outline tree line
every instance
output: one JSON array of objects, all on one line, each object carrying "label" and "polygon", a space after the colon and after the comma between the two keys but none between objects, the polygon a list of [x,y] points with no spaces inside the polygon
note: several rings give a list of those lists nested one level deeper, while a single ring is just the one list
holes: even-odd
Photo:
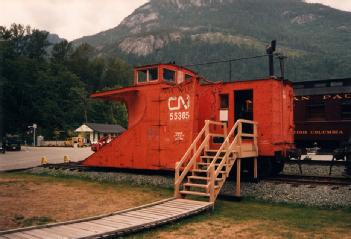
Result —
[{"label": "tree line", "polygon": [[38,133],[47,138],[59,138],[63,139],[74,135],[74,130],[85,122],[119,124],[127,128],[127,114],[125,106],[121,104],[89,99],[89,95],[94,92],[112,88],[122,87],[131,84],[133,75],[131,66],[117,58],[96,57],[94,48],[87,44],[75,46],[65,40],[63,40],[56,44],[51,44],[48,40],[49,33],[14,23],[9,29],[0,25],[0,88],[2,125],[0,134],[16,134],[25,138],[29,136],[28,127],[34,123],[38,124]]}]

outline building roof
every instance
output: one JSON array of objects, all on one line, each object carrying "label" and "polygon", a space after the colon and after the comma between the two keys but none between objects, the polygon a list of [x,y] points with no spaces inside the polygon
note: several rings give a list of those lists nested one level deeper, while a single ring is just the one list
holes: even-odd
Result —
[{"label": "building roof", "polygon": [[117,124],[108,124],[90,123],[86,123],[84,124],[75,130],[77,132],[91,132],[93,131],[101,133],[121,133],[127,130],[121,126]]}]

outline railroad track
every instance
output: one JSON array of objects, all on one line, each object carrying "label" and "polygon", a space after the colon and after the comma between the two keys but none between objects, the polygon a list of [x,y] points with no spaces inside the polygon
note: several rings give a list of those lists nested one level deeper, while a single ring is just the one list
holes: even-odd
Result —
[{"label": "railroad track", "polygon": [[297,184],[318,185],[325,185],[346,186],[351,186],[351,177],[339,177],[319,176],[315,176],[295,175],[277,175],[279,176],[271,177],[266,177],[261,180],[263,181],[280,183]]},{"label": "railroad track", "polygon": [[[330,166],[332,162],[331,160],[305,160],[301,159],[303,160],[288,160],[284,163],[286,164],[291,165],[299,164],[304,165],[317,165],[326,166]],[[334,161],[333,164],[335,166],[344,166],[346,165],[346,161]]]},{"label": "railroad track", "polygon": [[93,217],[65,222],[44,225],[10,230],[4,231],[0,231],[0,239],[14,239],[19,238],[42,239],[64,239],[112,238],[155,227],[181,219],[187,217],[198,214],[209,209],[213,208],[213,203],[207,202],[182,199],[169,198],[161,201],[109,214]]}]

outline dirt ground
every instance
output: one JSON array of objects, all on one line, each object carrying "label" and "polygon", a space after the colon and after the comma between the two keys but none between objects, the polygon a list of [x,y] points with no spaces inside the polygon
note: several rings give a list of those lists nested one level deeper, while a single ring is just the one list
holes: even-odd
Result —
[{"label": "dirt ground", "polygon": [[[104,214],[148,203],[172,196],[172,191],[144,186],[133,186],[125,184],[106,184],[72,178],[58,178],[47,176],[38,176],[23,174],[14,174],[0,173],[0,230],[69,220]],[[214,212],[207,213],[178,222],[156,229],[131,235],[127,238],[165,238],[169,239],[188,238],[255,238],[259,239],[274,238],[336,238],[351,238],[351,231],[350,227],[351,211],[333,210],[322,210],[311,208],[302,208],[256,202],[229,202],[219,201]]]},{"label": "dirt ground", "polygon": [[108,213],[136,206],[166,198],[172,196],[165,193],[159,192],[153,193],[152,189],[147,189],[132,187],[125,185],[102,184],[80,180],[71,180],[53,179],[49,177],[24,176],[20,175],[15,176],[6,174],[0,174],[0,230],[4,230],[13,228],[75,219]]},{"label": "dirt ground", "polygon": [[311,238],[320,239],[324,238],[333,239],[346,239],[351,238],[350,231],[346,230],[341,231],[332,227],[326,228],[320,231],[311,231],[292,229],[277,222],[268,220],[251,220],[242,222],[223,220],[218,220],[214,221],[206,220],[205,221],[190,223],[172,231],[166,230],[162,231],[146,236],[146,238],[180,239],[189,239],[196,238],[200,239],[217,238],[224,238],[245,239],[249,238],[256,239],[270,239],[293,238],[299,239],[306,238]]}]

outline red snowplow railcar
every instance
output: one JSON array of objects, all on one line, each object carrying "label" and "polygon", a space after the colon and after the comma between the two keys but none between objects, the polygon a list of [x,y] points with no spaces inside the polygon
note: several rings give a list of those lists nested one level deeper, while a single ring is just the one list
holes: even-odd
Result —
[{"label": "red snowplow railcar", "polygon": [[259,160],[261,166],[269,173],[281,170],[286,150],[293,146],[293,90],[290,82],[271,78],[231,82],[203,83],[200,77],[193,71],[173,64],[159,64],[134,68],[134,86],[92,94],[92,98],[124,103],[128,111],[128,130],[82,162],[85,166],[154,170],[174,170],[175,164],[183,155],[203,127],[205,120],[227,122],[228,128],[232,127],[237,119],[246,119],[258,122],[258,136]]}]

